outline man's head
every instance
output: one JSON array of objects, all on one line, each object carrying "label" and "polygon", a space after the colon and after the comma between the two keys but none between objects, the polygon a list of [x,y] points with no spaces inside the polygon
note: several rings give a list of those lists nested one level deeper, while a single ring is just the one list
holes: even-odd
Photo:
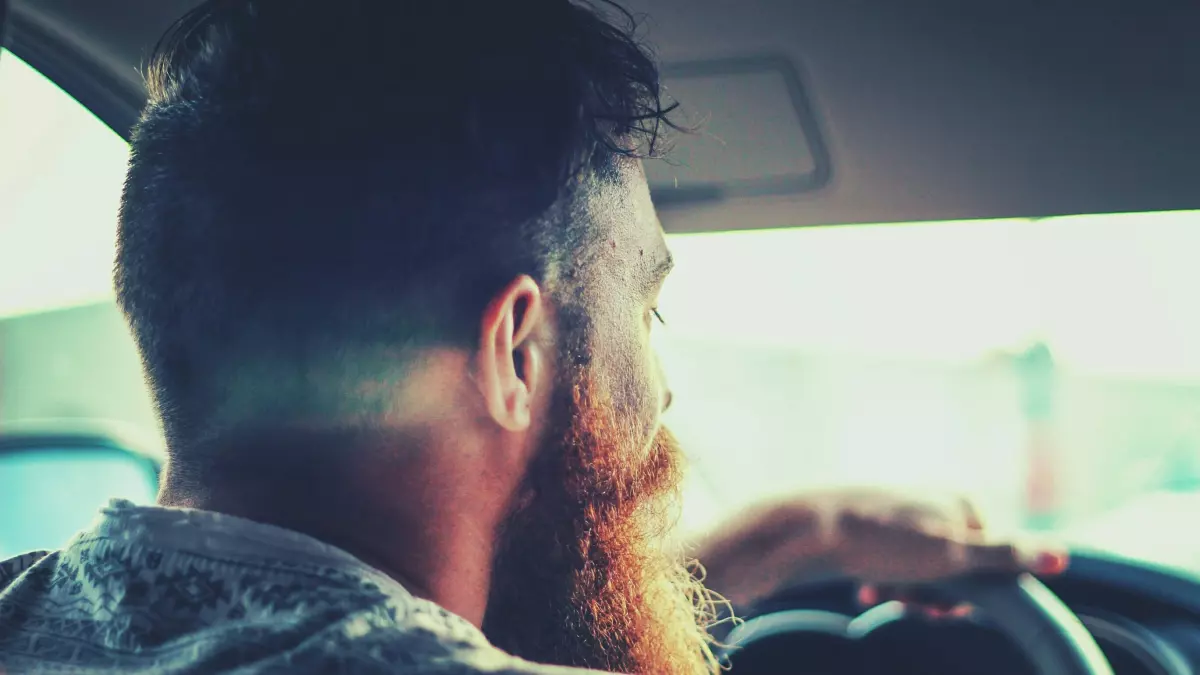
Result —
[{"label": "man's head", "polygon": [[[184,19],[162,43],[149,71],[150,101],[135,132],[121,215],[116,276],[117,295],[138,343],[169,443],[172,478],[178,489],[204,491],[254,451],[245,439],[315,438],[319,447],[291,456],[277,443],[246,466],[269,467],[258,481],[320,467],[328,481],[347,476],[385,476],[395,458],[439,452],[438,464],[462,469],[461,483],[489,479],[467,510],[502,505],[485,631],[500,645],[530,659],[649,672],[686,671],[709,658],[697,620],[705,596],[663,541],[681,468],[679,452],[658,419],[670,397],[649,344],[659,288],[671,263],[638,160],[654,153],[667,118],[654,63],[626,29],[606,21],[598,10],[567,0],[407,2],[391,0],[211,0]],[[400,492],[392,485],[361,485],[362,495]]]}]

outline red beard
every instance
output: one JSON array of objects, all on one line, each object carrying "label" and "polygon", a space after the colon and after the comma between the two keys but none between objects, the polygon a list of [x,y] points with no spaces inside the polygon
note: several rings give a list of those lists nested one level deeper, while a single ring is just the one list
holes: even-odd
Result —
[{"label": "red beard", "polygon": [[646,452],[643,441],[632,437],[630,426],[618,424],[609,401],[581,369],[564,383],[552,418],[558,422],[529,471],[524,492],[533,498],[511,516],[501,534],[483,631],[497,647],[531,661],[627,673],[696,675],[717,670],[705,626],[712,618],[712,600],[680,554],[667,544],[676,513],[684,459],[671,433],[660,428]]}]

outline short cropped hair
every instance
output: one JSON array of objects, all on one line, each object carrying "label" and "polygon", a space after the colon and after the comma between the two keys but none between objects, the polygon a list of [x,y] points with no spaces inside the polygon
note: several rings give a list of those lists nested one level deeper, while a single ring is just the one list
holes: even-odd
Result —
[{"label": "short cropped hair", "polygon": [[569,0],[337,0],[209,0],[180,20],[159,43],[147,70],[148,102],[132,135],[131,157],[120,213],[115,282],[119,303],[133,332],[171,449],[195,442],[239,417],[267,420],[339,414],[338,406],[368,405],[347,395],[346,384],[371,378],[409,348],[435,344],[467,345],[477,339],[480,315],[489,298],[518,273],[544,280],[556,268],[566,277],[589,232],[570,202],[587,184],[603,180],[617,159],[655,155],[670,112],[651,53],[635,39],[635,17],[611,2],[595,6]]}]

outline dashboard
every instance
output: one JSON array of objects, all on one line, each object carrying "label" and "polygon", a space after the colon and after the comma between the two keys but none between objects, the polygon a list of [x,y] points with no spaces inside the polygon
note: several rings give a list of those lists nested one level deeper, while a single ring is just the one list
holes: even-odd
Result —
[{"label": "dashboard", "polygon": [[[932,620],[906,614],[897,603],[886,604],[866,611],[856,604],[853,586],[848,581],[794,588],[776,595],[742,615],[747,621],[726,638],[741,645],[727,655],[732,675],[853,675],[915,673],[930,675],[1035,675],[1038,671],[1010,639],[983,616],[957,620]],[[1043,580],[1080,618],[1108,658],[1116,675],[1189,675],[1200,670],[1200,580],[1134,562],[1096,555],[1076,554],[1070,570],[1062,577]]]}]

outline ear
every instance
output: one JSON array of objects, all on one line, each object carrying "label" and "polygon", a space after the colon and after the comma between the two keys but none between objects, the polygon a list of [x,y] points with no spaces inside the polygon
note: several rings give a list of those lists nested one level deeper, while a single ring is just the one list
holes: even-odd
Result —
[{"label": "ear", "polygon": [[533,395],[544,364],[539,347],[533,337],[546,314],[540,288],[530,276],[522,275],[517,277],[492,299],[482,316],[479,352],[476,361],[476,381],[484,398],[487,410],[496,423],[508,431],[524,431],[530,427]]}]

